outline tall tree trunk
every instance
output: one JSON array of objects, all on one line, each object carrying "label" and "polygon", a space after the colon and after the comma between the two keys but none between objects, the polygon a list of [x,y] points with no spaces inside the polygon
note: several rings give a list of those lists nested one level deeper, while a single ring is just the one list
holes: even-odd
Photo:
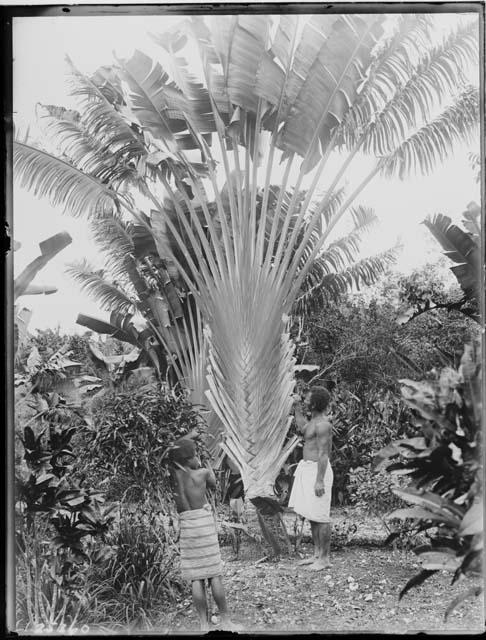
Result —
[{"label": "tall tree trunk", "polygon": [[254,556],[259,556],[258,559],[266,556],[269,560],[276,560],[282,556],[290,555],[292,552],[291,542],[282,517],[281,507],[274,499],[266,497],[257,497],[252,499],[247,499],[245,503],[245,515],[248,531],[251,537],[251,541],[247,550],[247,555]]}]

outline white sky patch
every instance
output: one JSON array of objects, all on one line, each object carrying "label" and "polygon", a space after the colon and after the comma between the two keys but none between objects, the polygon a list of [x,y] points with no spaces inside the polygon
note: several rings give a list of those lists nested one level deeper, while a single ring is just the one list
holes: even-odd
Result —
[{"label": "white sky patch", "polygon": [[[147,33],[162,33],[186,16],[128,16],[14,18],[13,26],[14,61],[13,66],[15,121],[20,130],[35,129],[35,106],[38,102],[76,108],[76,102],[69,95],[64,58],[67,53],[79,69],[86,73],[92,73],[100,66],[113,63],[113,52],[119,57],[128,57],[138,48],[156,59],[162,59],[162,49],[151,40]],[[363,256],[371,255],[393,247],[399,238],[404,246],[396,268],[404,273],[433,260],[440,255],[440,247],[434,243],[422,222],[426,216],[442,212],[458,222],[469,201],[479,202],[480,194],[468,157],[470,151],[479,152],[479,139],[472,144],[459,147],[451,157],[431,175],[404,180],[375,178],[365,189],[354,204],[372,207],[380,221],[363,241]],[[27,263],[38,255],[38,242],[62,230],[66,230],[73,236],[73,243],[56,257],[39,275],[35,282],[57,285],[59,293],[49,296],[27,296],[20,299],[20,303],[34,310],[30,328],[52,327],[59,324],[64,331],[85,331],[74,323],[79,312],[107,319],[107,314],[99,310],[98,304],[80,291],[78,285],[63,272],[67,263],[86,258],[97,267],[102,267],[102,259],[93,243],[85,220],[74,220],[55,209],[45,200],[40,200],[25,190],[14,187],[14,238],[23,245],[15,255],[15,273],[19,272]],[[437,44],[452,27],[464,20],[463,14],[436,14],[434,18],[434,32]],[[346,175],[348,191],[369,171],[370,159],[356,157]],[[340,161],[336,156],[329,165],[332,171],[324,176],[324,184],[333,178]],[[470,70],[471,82],[478,84],[479,64]],[[335,233],[340,236],[347,226],[340,226]]]}]

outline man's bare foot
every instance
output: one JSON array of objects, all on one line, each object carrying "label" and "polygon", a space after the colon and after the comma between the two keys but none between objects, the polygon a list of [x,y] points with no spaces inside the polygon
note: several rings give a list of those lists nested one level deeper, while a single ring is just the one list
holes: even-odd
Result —
[{"label": "man's bare foot", "polygon": [[316,559],[313,555],[312,557],[303,559],[297,563],[297,566],[301,566],[310,564],[315,562],[316,560]]},{"label": "man's bare foot", "polygon": [[328,560],[315,560],[308,568],[309,570],[316,571],[322,570],[330,567],[331,565],[330,561]]}]

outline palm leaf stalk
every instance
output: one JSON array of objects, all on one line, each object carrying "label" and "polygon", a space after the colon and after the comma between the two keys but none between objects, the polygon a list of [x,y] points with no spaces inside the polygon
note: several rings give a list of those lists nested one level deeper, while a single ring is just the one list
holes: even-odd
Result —
[{"label": "palm leaf stalk", "polygon": [[[167,306],[168,292],[157,282],[138,306],[156,328],[157,339],[173,352],[180,377],[207,361],[205,380],[207,399],[224,426],[223,448],[240,470],[248,498],[273,496],[272,486],[281,464],[297,442],[287,439],[293,382],[293,354],[286,322],[304,288],[334,292],[359,282],[370,282],[391,258],[391,253],[353,267],[356,256],[356,235],[347,241],[332,240],[331,234],[373,177],[380,172],[405,178],[412,170],[430,171],[452,146],[472,133],[478,122],[478,99],[474,89],[461,88],[461,66],[474,57],[472,27],[458,28],[444,44],[429,51],[426,34],[431,20],[423,16],[400,20],[389,51],[380,46],[384,16],[322,14],[307,18],[300,33],[297,17],[280,16],[274,30],[271,16],[218,16],[217,24],[198,17],[189,20],[158,40],[170,62],[170,74],[140,51],[89,79],[74,71],[75,91],[84,102],[79,132],[69,126],[69,159],[61,166],[70,180],[55,184],[53,163],[39,150],[16,144],[16,173],[27,187],[95,220],[100,214],[131,219],[154,239],[150,252],[176,279],[184,321],[170,310],[156,316],[155,297]],[[373,167],[346,199],[340,186],[352,160],[360,154],[370,155]],[[112,179],[90,157],[85,135],[92,136],[114,160]],[[451,87],[460,89],[459,101],[436,118],[434,111]],[[189,74],[185,46],[200,52],[201,77]],[[341,170],[328,177],[329,159],[337,152],[343,156]],[[316,202],[323,175],[331,188]],[[198,316],[189,316],[188,299],[194,302]],[[72,153],[78,135],[83,154]],[[79,197],[83,187],[90,190],[86,202]],[[143,260],[136,256],[137,270],[141,273]],[[151,216],[142,212],[149,200]],[[164,334],[174,327],[172,341]],[[155,270],[163,267],[156,261],[151,263]],[[142,279],[150,281],[146,268]]]}]

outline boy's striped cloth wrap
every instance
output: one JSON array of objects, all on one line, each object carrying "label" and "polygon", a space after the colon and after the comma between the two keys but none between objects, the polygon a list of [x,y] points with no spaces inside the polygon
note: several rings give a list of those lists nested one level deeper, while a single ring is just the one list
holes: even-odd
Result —
[{"label": "boy's striped cloth wrap", "polygon": [[206,504],[203,508],[181,512],[179,516],[180,520],[180,555],[182,578],[191,581],[214,577],[222,574],[222,565],[215,521],[210,505]]}]

